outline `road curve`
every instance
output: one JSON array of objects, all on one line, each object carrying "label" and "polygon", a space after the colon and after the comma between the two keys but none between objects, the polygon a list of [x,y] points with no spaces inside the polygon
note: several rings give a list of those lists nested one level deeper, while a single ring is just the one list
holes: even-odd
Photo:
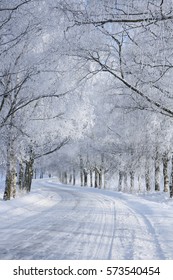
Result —
[{"label": "road curve", "polygon": [[37,181],[34,187],[41,187],[43,195],[31,203],[25,203],[22,209],[17,208],[9,211],[17,211],[12,219],[7,220],[8,210],[3,216],[0,227],[0,259],[74,259],[72,260],[83,259],[89,260],[108,259],[165,259],[166,257],[160,244],[155,228],[145,214],[136,210],[127,200],[123,200],[119,195],[112,197],[98,190],[60,185],[51,182]]}]

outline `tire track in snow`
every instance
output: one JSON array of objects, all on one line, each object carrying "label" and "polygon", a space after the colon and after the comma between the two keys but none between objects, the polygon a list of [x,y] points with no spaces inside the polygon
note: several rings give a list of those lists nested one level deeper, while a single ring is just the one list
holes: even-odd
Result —
[{"label": "tire track in snow", "polygon": [[[137,222],[137,223],[142,230],[146,230],[146,234],[151,238],[151,242],[152,242],[155,248],[154,249],[155,252],[153,253],[156,254],[152,257],[155,259],[165,259],[165,256],[162,249],[158,239],[157,236],[156,232],[154,228],[148,218],[140,211],[137,212],[136,210],[129,207],[127,203],[123,202],[126,206],[128,209],[134,216]],[[139,258],[141,256],[138,256],[138,260]]]},{"label": "tire track in snow", "polygon": [[[145,215],[141,213],[136,211],[125,202],[119,199],[116,199],[115,204],[117,215],[115,236],[113,244],[116,250],[116,246],[120,252],[120,258],[124,255],[123,259],[165,259],[165,257],[158,240],[156,234],[155,230]],[[118,255],[114,253],[113,258],[119,259]],[[118,231],[122,231],[121,232],[118,237]],[[122,252],[124,247],[124,253]]]},{"label": "tire track in snow", "polygon": [[101,227],[98,232],[97,241],[98,244],[96,250],[95,254],[93,255],[93,259],[111,259],[111,253],[115,230],[115,222],[116,218],[114,206],[114,202],[111,201],[104,198],[103,200],[103,196],[98,196],[96,201],[99,201],[102,212],[101,219]]},{"label": "tire track in snow", "polygon": [[[103,212],[102,215],[105,216],[105,231],[102,231],[102,235],[101,236],[99,245],[97,249],[96,248],[97,252],[93,257],[93,259],[133,259],[134,254],[133,253],[133,247],[132,245],[134,240],[135,232],[134,228],[130,230],[127,226],[126,222],[122,224],[122,218],[121,214],[125,215],[126,211],[126,207],[127,206],[123,205],[123,212],[119,211],[120,210],[118,206],[122,206],[121,202],[107,196],[96,194],[97,198],[96,199],[101,202]],[[106,249],[102,248],[104,246],[103,245],[102,241],[106,241]],[[108,225],[108,219],[109,220],[109,226],[111,223],[111,230],[109,227],[109,230],[106,229]],[[107,216],[106,214],[105,209],[109,209],[109,213]],[[108,218],[108,216],[111,216],[111,219],[109,219]]]},{"label": "tire track in snow", "polygon": [[[123,259],[165,259],[165,256],[162,250],[154,228],[147,217],[143,214],[132,209],[128,204],[123,201],[119,199],[108,198],[109,205],[111,201],[114,203],[114,219],[113,224],[114,232],[112,238],[112,240],[109,245],[110,247],[108,255],[108,259],[116,258],[121,260],[123,255]],[[119,255],[114,252],[120,251]],[[106,198],[102,197],[102,200]],[[134,228],[133,223],[135,226]]]}]

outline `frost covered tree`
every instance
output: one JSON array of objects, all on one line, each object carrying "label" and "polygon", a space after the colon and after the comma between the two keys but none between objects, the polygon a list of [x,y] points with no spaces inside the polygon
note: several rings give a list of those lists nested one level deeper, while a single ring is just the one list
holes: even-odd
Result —
[{"label": "frost covered tree", "polygon": [[[14,5],[2,7],[1,11],[6,17],[6,12],[9,13],[9,20],[4,21],[4,26],[1,27],[2,37],[5,32],[4,30],[9,30],[10,38],[4,35],[4,42],[0,45],[1,50],[0,84],[1,88],[0,103],[0,120],[1,132],[4,133],[4,146],[6,150],[6,182],[4,196],[5,200],[15,197],[16,187],[17,162],[19,162],[19,185],[20,189],[30,190],[33,173],[33,165],[35,160],[43,156],[53,153],[69,142],[70,138],[79,137],[84,129],[88,129],[90,123],[86,115],[87,110],[87,106],[83,106],[77,93],[77,79],[80,73],[76,71],[76,62],[70,58],[62,56],[63,44],[61,46],[61,39],[63,32],[61,26],[57,29],[57,22],[53,25],[48,27],[49,19],[49,4],[41,1],[25,1],[18,3],[14,0]],[[16,22],[13,21],[13,7],[16,12]],[[17,41],[16,33],[20,34],[20,39]],[[27,14],[27,12],[32,6],[32,13]],[[67,96],[70,93],[74,96],[72,103],[72,98]],[[28,25],[27,31],[23,33],[21,32]],[[55,46],[59,48],[57,52],[53,50]],[[12,42],[16,41],[15,45],[10,45]],[[17,12],[20,8],[19,17]],[[72,108],[67,111],[67,107]],[[30,6],[20,4],[24,3]]]},{"label": "frost covered tree", "polygon": [[[151,112],[158,113],[167,117],[163,121],[169,128],[169,118],[172,119],[173,115],[172,98],[172,59],[170,44],[172,46],[172,21],[173,17],[172,10],[172,1],[135,1],[130,0],[128,1],[88,1],[57,1],[56,9],[61,11],[66,16],[67,24],[66,36],[69,47],[69,54],[77,57],[79,61],[84,61],[89,73],[85,75],[86,79],[96,76],[101,80],[104,75],[115,80],[114,87],[114,93],[116,97],[114,100],[114,109],[147,111],[151,121],[154,116]],[[151,170],[147,170],[148,162],[152,162],[152,165],[155,170],[155,189],[160,190],[160,179],[161,165],[163,160],[164,190],[167,191],[168,187],[168,182],[167,175],[170,147],[164,151],[162,143],[158,144],[150,138],[150,134],[156,133],[151,129],[146,137],[147,142],[143,141],[147,147],[143,150],[148,151],[146,157],[146,170],[145,174],[146,182],[146,188],[150,190],[150,176]],[[164,142],[163,134],[160,126],[159,131],[156,132],[160,139],[160,142]],[[133,189],[134,174],[134,170],[131,170],[131,189]],[[134,151],[129,154],[133,159],[136,158]],[[118,95],[123,95],[124,99],[118,100]],[[132,149],[128,146],[130,150],[136,150],[136,146]],[[74,38],[78,39],[74,44]],[[147,125],[145,130],[149,131]],[[122,180],[120,177],[120,186]],[[120,171],[121,176],[124,174]]]},{"label": "frost covered tree", "polygon": [[101,72],[106,72],[116,79],[117,84],[126,89],[127,94],[133,98],[136,103],[136,107],[140,109],[148,108],[172,117],[173,115],[171,104],[171,92],[172,82],[170,78],[172,70],[171,51],[169,47],[172,41],[172,31],[171,27],[172,13],[172,1],[133,1],[103,1],[99,2],[95,1],[69,1],[58,1],[57,7],[63,11],[69,21],[69,27],[67,30],[67,34],[72,40],[75,35],[78,40],[73,47],[69,38],[70,50],[76,51],[76,56],[82,58],[87,61],[90,66],[89,68],[90,74],[97,74]]}]

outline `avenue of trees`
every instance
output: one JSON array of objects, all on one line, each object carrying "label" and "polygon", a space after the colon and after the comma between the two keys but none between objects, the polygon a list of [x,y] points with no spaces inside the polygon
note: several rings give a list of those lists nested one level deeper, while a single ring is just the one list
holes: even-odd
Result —
[{"label": "avenue of trees", "polygon": [[2,0],[0,4],[0,126],[1,133],[0,142],[0,166],[6,177],[4,195],[4,201],[16,196],[16,190],[30,192],[33,177],[41,176],[45,172],[58,176],[62,183],[77,184],[99,188],[106,188],[111,184],[119,191],[147,191],[151,190],[169,192],[173,196],[173,90],[173,5],[172,0],[70,0],[55,0],[51,1],[35,0],[14,0],[10,1]]}]

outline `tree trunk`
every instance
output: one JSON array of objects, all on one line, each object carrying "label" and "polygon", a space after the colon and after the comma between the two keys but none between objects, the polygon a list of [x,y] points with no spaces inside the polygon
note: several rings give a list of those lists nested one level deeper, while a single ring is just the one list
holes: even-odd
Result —
[{"label": "tree trunk", "polygon": [[148,162],[146,163],[145,172],[145,178],[146,190],[149,191],[151,190],[151,186],[150,173],[150,168]]},{"label": "tree trunk", "polygon": [[12,169],[8,169],[6,174],[5,189],[3,199],[6,200],[10,200],[11,197],[15,198],[16,194],[16,169],[13,167]]},{"label": "tree trunk", "polygon": [[121,171],[119,171],[119,178],[118,187],[118,191],[122,191],[122,187],[123,177],[123,172]]},{"label": "tree trunk", "polygon": [[90,170],[90,187],[93,187],[93,173],[91,167]]},{"label": "tree trunk", "polygon": [[42,179],[44,175],[42,168],[40,171],[40,179]]},{"label": "tree trunk", "polygon": [[98,186],[98,171],[96,167],[95,168],[95,182],[94,187],[97,188]]},{"label": "tree trunk", "polygon": [[76,183],[75,168],[74,170],[73,168],[73,185],[77,184]]},{"label": "tree trunk", "polygon": [[104,172],[103,177],[104,175],[103,181],[104,185],[103,188],[106,189],[106,174],[105,176],[106,172]]},{"label": "tree trunk", "polygon": [[30,192],[31,191],[31,187],[33,175],[33,169],[34,159],[30,158],[30,160],[26,162],[25,172],[24,177],[24,185],[23,189],[27,192]]},{"label": "tree trunk", "polygon": [[64,184],[67,184],[67,172],[65,170],[64,175]]},{"label": "tree trunk", "polygon": [[142,176],[138,175],[138,191],[140,194],[141,190],[141,177]]},{"label": "tree trunk", "polygon": [[173,196],[173,154],[172,156],[172,160],[171,158],[172,164],[172,165],[171,169],[172,167],[171,172],[171,179],[170,192],[170,198],[172,198]]},{"label": "tree trunk", "polygon": [[80,176],[81,186],[85,185],[84,184],[84,180],[83,167],[83,160],[81,155],[80,158]]},{"label": "tree trunk", "polygon": [[62,176],[63,178],[62,173],[60,170],[58,173],[58,177],[60,182],[63,183],[63,179]]},{"label": "tree trunk", "polygon": [[166,152],[163,156],[163,168],[164,184],[164,192],[168,192],[169,190],[169,177],[168,172],[169,174],[168,170],[168,166],[169,160],[168,155]]},{"label": "tree trunk", "polygon": [[69,184],[73,183],[72,182],[72,174],[70,172],[69,180]]},{"label": "tree trunk", "polygon": [[30,146],[29,153],[29,158],[26,162],[24,177],[23,188],[26,192],[30,192],[31,191],[31,187],[33,176],[33,172],[34,174],[33,170],[34,160],[34,155],[33,151],[32,146]]},{"label": "tree trunk", "polygon": [[87,186],[88,182],[88,175],[86,169],[83,170],[84,182],[84,186]]},{"label": "tree trunk", "polygon": [[80,172],[81,186],[84,186],[84,175],[82,169]]},{"label": "tree trunk", "polygon": [[10,200],[11,197],[15,198],[16,194],[16,177],[17,172],[16,167],[16,161],[14,148],[13,144],[15,143],[9,139],[9,141],[7,149],[7,163],[5,187],[3,199],[6,200]]},{"label": "tree trunk", "polygon": [[101,190],[102,186],[102,182],[103,184],[102,179],[102,169],[101,167],[98,174],[99,180],[99,187]]},{"label": "tree trunk", "polygon": [[35,167],[34,173],[34,177],[36,180],[37,176],[37,169]]},{"label": "tree trunk", "polygon": [[160,163],[159,154],[157,150],[155,160],[155,191],[160,191]]},{"label": "tree trunk", "polygon": [[135,175],[134,171],[131,171],[130,174],[130,192],[133,192],[134,190],[134,178],[135,180],[134,173]]},{"label": "tree trunk", "polygon": [[24,165],[23,161],[20,161],[19,166],[19,176],[18,180],[19,190],[22,191],[22,190],[24,186],[23,187],[24,181]]},{"label": "tree trunk", "polygon": [[104,154],[102,154],[101,157],[101,164],[99,172],[99,188],[101,189],[104,185],[104,175],[103,177],[104,171]]},{"label": "tree trunk", "polygon": [[126,193],[128,189],[127,176],[127,172],[124,172],[124,190]]}]

